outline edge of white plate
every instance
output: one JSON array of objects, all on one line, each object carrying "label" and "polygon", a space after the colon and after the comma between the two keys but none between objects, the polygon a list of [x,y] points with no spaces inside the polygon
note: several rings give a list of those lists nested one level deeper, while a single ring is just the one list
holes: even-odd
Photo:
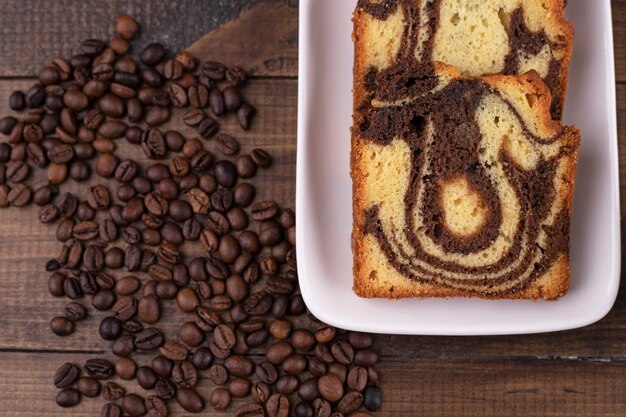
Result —
[{"label": "edge of white plate", "polygon": [[[478,329],[444,327],[440,329],[389,329],[368,325],[367,321],[346,323],[339,318],[328,315],[326,311],[319,310],[315,302],[311,302],[311,291],[312,279],[308,276],[307,257],[301,254],[307,250],[307,241],[304,236],[302,220],[296,223],[296,245],[301,291],[304,300],[312,314],[327,324],[349,330],[377,333],[444,336],[476,336],[530,334],[544,333],[576,329],[593,324],[605,317],[611,310],[617,298],[619,289],[621,269],[621,236],[620,221],[619,176],[616,95],[612,12],[610,0],[604,0],[607,4],[604,18],[606,25],[604,44],[607,63],[607,84],[614,86],[606,91],[610,109],[607,113],[607,122],[610,135],[611,161],[612,215],[613,235],[610,241],[615,242],[609,249],[614,252],[612,257],[614,261],[611,274],[614,278],[609,289],[610,295],[594,315],[576,317],[563,321],[556,325],[552,322],[528,324],[509,329],[498,326],[484,326]],[[309,52],[307,43],[310,26],[309,14],[314,0],[301,0],[299,8],[298,97],[297,148],[296,217],[301,220],[306,214],[305,177],[309,165],[305,150],[308,141],[307,132],[310,121],[309,116],[308,84]]]}]

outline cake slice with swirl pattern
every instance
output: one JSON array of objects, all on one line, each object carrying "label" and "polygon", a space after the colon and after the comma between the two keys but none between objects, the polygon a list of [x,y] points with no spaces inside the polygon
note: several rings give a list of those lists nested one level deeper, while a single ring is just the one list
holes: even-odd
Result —
[{"label": "cake slice with swirl pattern", "polygon": [[[487,298],[558,298],[567,291],[569,282],[569,234],[575,170],[580,134],[576,127],[564,127],[550,116],[551,93],[535,70],[518,76],[497,75],[474,77],[463,75],[455,68],[431,60],[432,47],[425,47],[421,42],[433,42],[422,31],[417,13],[400,0],[395,10],[383,0],[357,10],[355,38],[356,48],[351,173],[353,180],[353,214],[354,290],[359,296],[396,298],[420,296],[477,296]],[[371,44],[373,38],[363,35],[359,22],[363,12],[380,20],[376,25],[376,46]]]},{"label": "cake slice with swirl pattern", "polygon": [[[365,46],[359,58],[378,66],[388,66],[400,50],[422,62],[427,61],[441,62],[458,68],[463,75],[478,76],[489,74],[517,75],[535,69],[550,90],[553,98],[551,106],[553,118],[560,120],[564,103],[569,65],[572,51],[574,31],[571,23],[564,18],[565,0],[359,0],[355,16],[356,34]],[[413,48],[403,48],[402,40],[413,39]]]}]

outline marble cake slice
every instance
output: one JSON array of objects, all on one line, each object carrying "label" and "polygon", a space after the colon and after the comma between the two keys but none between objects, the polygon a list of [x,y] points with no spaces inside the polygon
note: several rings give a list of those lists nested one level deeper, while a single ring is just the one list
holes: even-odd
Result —
[{"label": "marble cake slice", "polygon": [[535,71],[516,76],[496,75],[475,78],[464,76],[453,67],[437,63],[419,62],[414,58],[397,58],[384,68],[361,60],[363,46],[357,34],[354,97],[354,124],[352,130],[351,174],[353,181],[353,217],[354,291],[358,296],[383,298],[472,296],[491,298],[556,299],[567,292],[569,281],[569,235],[575,171],[580,134],[576,127],[564,127],[550,116],[551,93]]},{"label": "marble cake slice", "polygon": [[[569,65],[573,43],[573,26],[564,17],[565,0],[360,0],[355,13],[355,33],[364,47],[357,58],[378,67],[388,66],[399,53],[415,56],[418,61],[431,61],[443,63],[457,67],[463,75],[476,76],[491,74],[517,75],[533,70],[537,71],[552,93],[551,113],[554,119],[561,118],[565,98]],[[412,38],[411,48],[404,42]]]}]

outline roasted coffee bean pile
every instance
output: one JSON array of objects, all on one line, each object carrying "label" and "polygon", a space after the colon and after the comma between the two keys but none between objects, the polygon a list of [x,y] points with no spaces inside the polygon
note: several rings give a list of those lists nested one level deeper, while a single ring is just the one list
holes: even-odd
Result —
[{"label": "roasted coffee bean pile", "polygon": [[[248,180],[273,163],[270,155],[260,148],[244,155],[236,138],[220,132],[220,118],[231,112],[242,129],[251,129],[255,110],[242,95],[247,73],[237,67],[228,68],[217,62],[200,62],[186,51],[171,56],[164,46],[154,42],[139,52],[139,62],[127,54],[140,26],[127,15],[116,21],[116,36],[108,42],[89,38],[80,45],[81,52],[69,59],[57,58],[39,73],[39,82],[27,90],[11,93],[9,107],[20,115],[0,118],[0,132],[8,139],[0,144],[0,207],[22,207],[32,202],[39,206],[39,221],[56,224],[56,237],[62,244],[59,255],[46,263],[49,293],[70,299],[63,313],[49,322],[51,331],[60,336],[70,336],[89,314],[87,305],[109,314],[98,324],[99,337],[110,342],[115,359],[91,358],[81,365],[63,363],[54,376],[58,406],[73,407],[84,397],[101,397],[105,402],[100,417],[135,416],[166,417],[169,402],[175,401],[185,410],[194,414],[208,407],[226,411],[235,399],[242,399],[232,406],[235,416],[312,417],[368,416],[359,409],[378,410],[381,406],[380,380],[374,367],[378,360],[371,335],[339,330],[321,323],[309,314],[299,292],[295,250],[295,213],[271,201],[255,201],[256,189]],[[188,318],[174,335],[167,335],[158,327],[165,303],[174,303]],[[174,130],[162,132],[159,127],[170,119],[174,108],[184,108],[182,121],[196,130],[198,138],[188,138]],[[115,152],[120,140],[140,146],[150,163],[141,163]],[[204,399],[196,390],[202,372],[214,386],[209,397]],[[112,380],[135,380],[147,394],[137,396]],[[86,184],[79,196],[63,191],[67,179]],[[182,249],[191,243],[202,247],[206,256],[192,257]],[[142,366],[135,361],[141,352],[154,354],[151,362]],[[45,184],[34,187],[37,171],[45,171]],[[261,352],[261,360],[247,354]]]}]

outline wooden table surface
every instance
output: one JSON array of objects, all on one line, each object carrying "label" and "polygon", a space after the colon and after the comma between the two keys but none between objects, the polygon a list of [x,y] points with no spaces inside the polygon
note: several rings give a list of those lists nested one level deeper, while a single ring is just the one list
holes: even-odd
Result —
[{"label": "wooden table surface", "polygon": [[[139,19],[144,28],[137,45],[160,40],[174,49],[188,48],[202,59],[218,59],[250,69],[256,78],[244,92],[260,110],[253,131],[243,134],[233,128],[247,149],[263,145],[277,157],[275,166],[256,180],[265,197],[271,197],[288,206],[294,205],[296,140],[297,85],[297,0],[264,1],[252,0],[59,0],[55,1],[3,0],[0,16],[0,115],[8,113],[7,100],[12,89],[29,87],[38,69],[56,55],[69,55],[83,38],[111,36],[114,16],[127,13]],[[579,330],[543,335],[499,337],[426,337],[378,336],[377,346],[383,356],[380,366],[385,403],[380,416],[525,416],[626,416],[626,297],[622,290],[614,308],[603,321]],[[0,416],[97,416],[103,400],[86,400],[72,410],[62,410],[53,402],[56,391],[51,382],[55,368],[65,361],[79,362],[96,354],[110,355],[108,344],[96,337],[100,313],[81,323],[73,337],[60,339],[49,332],[48,319],[61,313],[66,300],[54,299],[48,294],[43,263],[59,251],[53,228],[36,222],[36,208],[0,211]],[[626,112],[626,0],[613,0],[613,12],[616,58],[618,114]],[[626,118],[619,117],[620,173],[623,191],[626,156]],[[173,309],[167,309],[165,329],[173,329],[178,318]],[[210,392],[210,383],[202,380],[200,393]],[[174,415],[184,415],[176,405]],[[178,122],[170,125],[186,130]],[[622,215],[626,207],[622,194]],[[203,415],[221,415],[208,411]]]}]

